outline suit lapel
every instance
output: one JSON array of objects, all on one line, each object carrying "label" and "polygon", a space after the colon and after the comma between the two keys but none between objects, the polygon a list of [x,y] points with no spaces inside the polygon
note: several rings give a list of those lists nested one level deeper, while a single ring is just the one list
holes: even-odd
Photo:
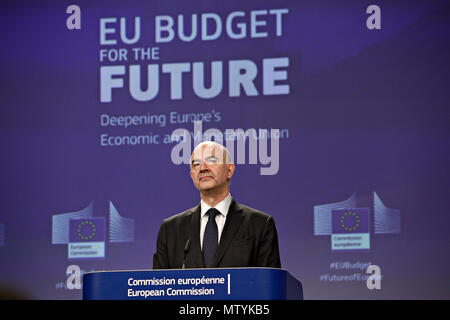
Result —
[{"label": "suit lapel", "polygon": [[233,199],[232,199],[226,220],[214,259],[213,267],[217,267],[235,235],[238,229],[243,217],[241,211],[242,210],[237,202]]},{"label": "suit lapel", "polygon": [[193,265],[187,267],[194,268],[204,268],[203,257],[201,252],[200,239],[200,205],[196,206],[192,210],[190,225],[190,231],[189,236],[191,240],[190,253],[189,253],[191,261],[192,261]]}]

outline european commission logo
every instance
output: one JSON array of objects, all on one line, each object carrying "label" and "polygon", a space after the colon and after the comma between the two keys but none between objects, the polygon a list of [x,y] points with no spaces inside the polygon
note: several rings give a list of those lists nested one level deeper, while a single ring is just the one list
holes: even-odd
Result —
[{"label": "european commission logo", "polygon": [[[360,251],[366,251],[370,250],[370,231],[371,229],[370,208],[358,208],[356,202],[356,193],[353,193],[350,198],[340,202],[314,206],[314,235],[319,236],[331,236],[331,249],[333,252]],[[373,192],[373,234],[385,234],[400,233],[401,229],[400,220],[400,210],[389,208],[385,206],[376,192]]]},{"label": "european commission logo", "polygon": [[[68,260],[78,260],[103,259],[106,257],[105,252],[105,244],[108,239],[110,243],[115,243],[134,242],[134,238],[135,226],[134,219],[126,218],[121,216],[112,202],[110,200],[109,205],[109,223],[107,226],[106,217],[93,217],[93,207],[94,203],[92,202],[85,208],[81,210],[73,212],[58,214],[52,216],[52,244],[67,244],[68,248]],[[109,231],[109,237],[106,236],[107,230]]]},{"label": "european commission logo", "polygon": [[69,224],[70,228],[68,250],[68,259],[86,259],[105,258],[105,218],[101,217],[98,218],[70,219]]}]

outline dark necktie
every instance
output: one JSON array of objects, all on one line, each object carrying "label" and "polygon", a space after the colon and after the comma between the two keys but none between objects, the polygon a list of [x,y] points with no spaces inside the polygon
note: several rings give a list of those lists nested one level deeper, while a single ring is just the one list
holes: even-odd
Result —
[{"label": "dark necktie", "polygon": [[208,221],[206,225],[203,241],[203,255],[205,267],[210,268],[213,264],[215,253],[217,248],[218,240],[218,230],[215,218],[220,212],[214,208],[210,208],[206,213],[208,216]]}]

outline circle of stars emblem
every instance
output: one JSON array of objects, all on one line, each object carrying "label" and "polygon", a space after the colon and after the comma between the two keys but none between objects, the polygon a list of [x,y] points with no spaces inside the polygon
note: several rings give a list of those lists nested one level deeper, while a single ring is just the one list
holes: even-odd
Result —
[{"label": "circle of stars emblem", "polygon": [[[95,236],[96,232],[96,227],[94,223],[92,221],[84,220],[78,225],[77,230],[78,236],[83,240],[90,240]],[[84,227],[87,227],[91,229],[91,231],[89,235],[83,235],[82,231]]]},{"label": "circle of stars emblem", "polygon": [[[360,217],[356,212],[352,211],[346,211],[340,218],[340,224],[343,229],[348,232],[350,232],[354,231],[358,229],[360,225]],[[347,226],[345,223],[345,221],[347,217],[353,217],[355,222],[353,226]]]}]

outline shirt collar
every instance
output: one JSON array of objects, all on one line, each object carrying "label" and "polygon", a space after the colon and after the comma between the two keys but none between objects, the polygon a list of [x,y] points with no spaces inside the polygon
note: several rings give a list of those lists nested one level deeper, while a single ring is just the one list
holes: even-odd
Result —
[{"label": "shirt collar", "polygon": [[[214,208],[218,210],[222,215],[226,217],[230,206],[231,205],[231,201],[232,199],[230,193],[229,193],[227,197],[216,205]],[[203,218],[207,211],[211,208],[207,203],[202,200],[201,201],[201,218]]]}]

